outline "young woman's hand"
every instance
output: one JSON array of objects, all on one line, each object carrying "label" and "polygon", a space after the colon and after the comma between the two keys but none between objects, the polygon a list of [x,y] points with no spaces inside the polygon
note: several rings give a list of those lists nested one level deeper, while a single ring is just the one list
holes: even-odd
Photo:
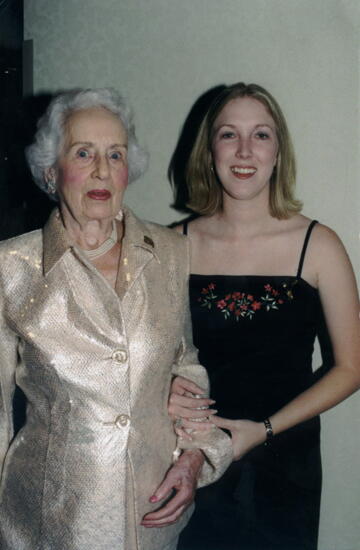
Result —
[{"label": "young woman's hand", "polygon": [[231,434],[234,458],[234,461],[238,460],[253,448],[266,441],[266,431],[263,423],[256,422],[248,420],[232,420],[213,415],[211,422],[220,428],[228,430]]}]

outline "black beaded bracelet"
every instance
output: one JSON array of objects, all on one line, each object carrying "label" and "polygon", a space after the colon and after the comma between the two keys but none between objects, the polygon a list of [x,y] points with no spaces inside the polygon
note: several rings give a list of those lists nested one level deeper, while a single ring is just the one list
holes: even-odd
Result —
[{"label": "black beaded bracelet", "polygon": [[268,445],[271,441],[274,436],[273,429],[270,421],[269,418],[265,418],[263,422],[265,427],[266,433],[266,438],[265,445]]}]

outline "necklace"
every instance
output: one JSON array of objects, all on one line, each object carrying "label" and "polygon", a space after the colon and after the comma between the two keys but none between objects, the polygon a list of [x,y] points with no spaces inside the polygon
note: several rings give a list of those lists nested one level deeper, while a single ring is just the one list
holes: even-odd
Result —
[{"label": "necklace", "polygon": [[81,249],[87,258],[91,260],[95,259],[103,255],[113,248],[113,247],[117,242],[118,238],[116,224],[114,220],[112,223],[112,232],[110,236],[98,247],[91,250],[87,250]]}]

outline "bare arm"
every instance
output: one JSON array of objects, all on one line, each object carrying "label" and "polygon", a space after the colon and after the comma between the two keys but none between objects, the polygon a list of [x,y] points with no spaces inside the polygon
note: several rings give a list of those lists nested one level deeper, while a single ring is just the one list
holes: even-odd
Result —
[{"label": "bare arm", "polygon": [[314,240],[309,261],[314,262],[317,268],[319,292],[334,353],[335,365],[322,379],[271,417],[274,433],[279,433],[291,427],[331,408],[356,391],[360,386],[360,345],[359,298],[354,274],[344,247],[336,235],[326,227],[320,227],[318,231],[314,232]]}]

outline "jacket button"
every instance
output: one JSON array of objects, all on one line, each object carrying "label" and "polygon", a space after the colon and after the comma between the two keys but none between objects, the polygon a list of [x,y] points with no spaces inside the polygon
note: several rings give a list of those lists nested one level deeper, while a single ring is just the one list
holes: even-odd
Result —
[{"label": "jacket button", "polygon": [[121,414],[116,418],[115,423],[116,427],[120,429],[128,425],[129,421],[130,421],[129,416],[125,414]]},{"label": "jacket button", "polygon": [[127,355],[126,351],[122,350],[115,350],[112,355],[112,358],[115,362],[120,364],[125,363],[127,359]]}]

